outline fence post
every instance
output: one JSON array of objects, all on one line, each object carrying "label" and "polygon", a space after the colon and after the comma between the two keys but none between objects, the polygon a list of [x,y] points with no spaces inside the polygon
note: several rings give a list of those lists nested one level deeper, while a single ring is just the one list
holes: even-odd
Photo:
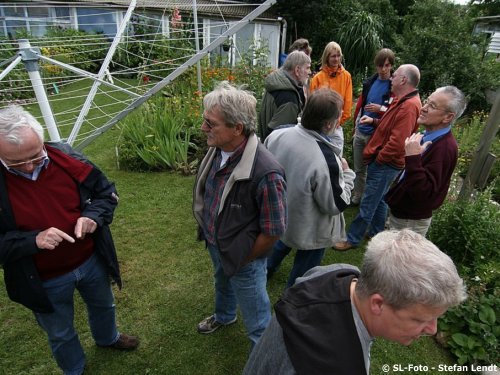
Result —
[{"label": "fence post", "polygon": [[489,173],[482,172],[485,167],[488,167],[486,162],[489,156],[491,145],[494,141],[500,125],[500,94],[497,93],[494,103],[489,115],[486,126],[482,134],[466,176],[459,194],[458,199],[464,200],[469,199],[474,188],[478,183],[481,176],[483,180],[488,177]]}]

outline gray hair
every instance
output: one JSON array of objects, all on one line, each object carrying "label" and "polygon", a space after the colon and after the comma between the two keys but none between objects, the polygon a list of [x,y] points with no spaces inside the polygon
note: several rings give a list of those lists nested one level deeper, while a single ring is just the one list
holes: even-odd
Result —
[{"label": "gray hair", "polygon": [[203,105],[206,110],[210,111],[216,107],[220,110],[225,122],[226,126],[233,127],[240,122],[243,125],[246,138],[256,131],[256,100],[252,93],[240,87],[236,87],[232,85],[227,81],[221,81],[210,93],[206,94],[203,100]]},{"label": "gray hair", "polygon": [[437,307],[451,307],[457,305],[466,299],[465,287],[463,281],[459,276],[455,266],[450,257],[441,251],[431,242],[420,235],[408,229],[404,229],[400,231],[385,231],[375,235],[368,244],[361,269],[361,275],[356,286],[356,292],[364,299],[376,293],[381,295],[387,303],[395,309],[401,309],[416,304]]},{"label": "gray hair", "polygon": [[417,66],[416,66],[412,64],[404,64],[399,67],[400,70],[402,70],[402,74],[407,77],[408,82],[414,87],[416,88],[418,85],[420,81],[420,72]]},{"label": "gray hair", "polygon": [[294,71],[295,67],[300,66],[301,66],[312,63],[310,58],[305,52],[296,50],[296,51],[291,52],[287,57],[283,65],[283,70],[290,72]]},{"label": "gray hair", "polygon": [[455,116],[452,123],[456,121],[462,115],[466,108],[467,104],[466,98],[462,91],[457,88],[458,87],[452,86],[446,86],[438,88],[434,91],[437,93],[443,93],[448,96],[449,100],[446,106],[449,111],[455,114]]},{"label": "gray hair", "polygon": [[31,128],[43,143],[44,139],[44,132],[43,128],[37,120],[28,112],[19,106],[12,105],[2,109],[0,109],[0,136],[5,139],[8,143],[20,145],[24,141],[21,135],[21,131],[24,128]]},{"label": "gray hair", "polygon": [[333,122],[336,123],[338,122],[342,112],[343,100],[339,94],[329,88],[320,88],[322,89],[315,90],[308,98],[301,117],[301,124],[307,129],[314,130],[318,132],[323,132],[326,126]]}]

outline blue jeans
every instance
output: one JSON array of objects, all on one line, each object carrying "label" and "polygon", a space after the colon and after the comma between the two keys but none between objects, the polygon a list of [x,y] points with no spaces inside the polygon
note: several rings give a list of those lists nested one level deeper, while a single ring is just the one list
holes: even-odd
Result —
[{"label": "blue jeans", "polygon": [[354,182],[353,194],[354,194],[360,197],[362,196],[365,187],[367,171],[367,166],[363,162],[363,151],[365,147],[368,143],[371,138],[372,134],[365,134],[356,129],[355,134],[353,138],[353,168],[356,175]]},{"label": "blue jeans", "polygon": [[73,271],[43,282],[44,289],[55,310],[53,313],[35,313],[36,320],[47,333],[50,346],[54,357],[65,375],[77,375],[82,374],[85,366],[85,356],[73,324],[74,316],[74,289],[78,290],[87,307],[88,318],[92,335],[97,345],[106,346],[115,343],[119,337],[115,320],[115,306],[113,302],[113,296],[108,275],[103,265],[96,255],[92,255],[89,259]]},{"label": "blue jeans", "polygon": [[[325,248],[319,248],[321,249],[303,250],[297,250],[293,266],[290,272],[287,283],[287,288],[294,285],[296,278],[303,276],[305,272],[314,267],[320,265],[324,255]],[[278,240],[274,245],[272,253],[267,262],[267,271],[270,273],[276,272],[284,258],[290,253],[292,247],[289,247],[280,240]]]},{"label": "blue jeans", "polygon": [[375,161],[368,165],[367,173],[366,186],[360,204],[358,214],[351,224],[347,237],[347,241],[354,245],[358,245],[362,240],[367,230],[369,236],[373,236],[384,230],[387,213],[387,205],[384,199],[385,195],[394,179],[399,174],[400,170],[387,165],[378,165]]},{"label": "blue jeans", "polygon": [[212,260],[214,268],[215,294],[215,319],[221,323],[227,323],[235,319],[238,305],[241,311],[248,338],[250,339],[253,348],[269,323],[271,316],[271,306],[266,287],[266,258],[258,258],[245,265],[232,277],[228,277],[224,274],[220,259],[220,254],[218,248],[212,245],[208,245],[208,250]]}]

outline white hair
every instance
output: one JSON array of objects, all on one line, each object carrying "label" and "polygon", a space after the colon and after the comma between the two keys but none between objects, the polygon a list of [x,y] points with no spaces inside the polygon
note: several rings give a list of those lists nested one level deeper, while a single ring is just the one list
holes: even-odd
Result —
[{"label": "white hair", "polygon": [[40,123],[28,112],[19,106],[13,105],[0,110],[0,136],[9,143],[14,144],[22,144],[24,140],[21,134],[23,129],[28,128],[33,130],[42,142],[44,141],[44,130]]}]

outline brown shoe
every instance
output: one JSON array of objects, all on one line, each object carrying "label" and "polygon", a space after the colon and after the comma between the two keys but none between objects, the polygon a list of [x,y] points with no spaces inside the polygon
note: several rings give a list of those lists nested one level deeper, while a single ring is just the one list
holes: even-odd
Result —
[{"label": "brown shoe", "polygon": [[338,242],[333,245],[333,248],[338,251],[346,251],[352,248],[355,248],[356,246],[347,241],[340,241],[342,242]]},{"label": "brown shoe", "polygon": [[136,336],[132,336],[121,333],[118,339],[115,343],[111,345],[105,346],[103,347],[110,348],[114,348],[120,350],[132,350],[136,349],[139,345],[139,338]]}]

